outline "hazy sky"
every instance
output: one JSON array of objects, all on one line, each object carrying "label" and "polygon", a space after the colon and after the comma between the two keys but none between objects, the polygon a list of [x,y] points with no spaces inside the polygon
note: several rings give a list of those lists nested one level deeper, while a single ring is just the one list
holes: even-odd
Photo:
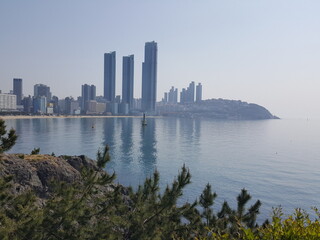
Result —
[{"label": "hazy sky", "polygon": [[117,65],[116,94],[121,94],[122,70],[122,56],[135,54],[135,97],[141,97],[141,73],[145,42],[155,40],[158,44],[158,100],[174,85],[179,91],[193,81],[203,83],[203,98],[225,98],[257,103],[269,109],[272,113],[281,117],[320,118],[320,0],[199,0],[182,0],[178,1],[170,0],[153,1],[147,0],[56,0],[52,1],[34,0],[0,0],[0,89],[4,92],[12,90],[12,78],[23,78],[23,95],[33,94],[33,84],[40,83],[49,85],[53,94],[60,98],[68,96],[80,96],[82,83],[97,85],[97,95],[103,95],[103,56],[105,52],[116,51]]}]

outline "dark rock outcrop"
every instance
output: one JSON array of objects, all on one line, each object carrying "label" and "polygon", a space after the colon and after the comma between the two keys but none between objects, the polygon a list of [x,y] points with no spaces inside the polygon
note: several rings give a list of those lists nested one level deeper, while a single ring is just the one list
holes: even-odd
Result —
[{"label": "dark rock outcrop", "polygon": [[54,181],[59,182],[63,181],[68,183],[72,183],[77,181],[81,181],[81,168],[86,167],[99,171],[95,161],[83,155],[79,156],[64,156],[56,157],[48,155],[38,155],[16,154],[0,154],[0,177],[9,176],[13,177],[12,181],[13,183],[12,192],[15,194],[19,194],[31,190],[33,190],[39,198],[47,198],[51,191],[51,182]]}]

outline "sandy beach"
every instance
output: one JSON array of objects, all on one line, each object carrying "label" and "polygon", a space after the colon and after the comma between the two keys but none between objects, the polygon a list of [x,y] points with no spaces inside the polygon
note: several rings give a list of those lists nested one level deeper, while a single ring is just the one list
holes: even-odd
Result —
[{"label": "sandy beach", "polygon": [[14,119],[38,119],[57,118],[140,118],[143,116],[110,116],[100,115],[102,116],[96,115],[98,116],[90,115],[72,116],[66,115],[52,116],[42,115],[44,116],[26,115],[6,115],[4,116],[0,116],[0,118],[5,120]]}]

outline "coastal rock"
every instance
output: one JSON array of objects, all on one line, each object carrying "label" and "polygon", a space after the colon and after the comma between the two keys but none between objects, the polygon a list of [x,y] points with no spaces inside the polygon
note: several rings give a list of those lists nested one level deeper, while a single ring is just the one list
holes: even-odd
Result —
[{"label": "coastal rock", "polygon": [[12,190],[13,194],[19,194],[31,190],[33,190],[39,198],[47,198],[51,191],[51,183],[52,181],[72,183],[77,181],[81,181],[81,171],[82,167],[87,167],[99,172],[99,170],[95,161],[83,155],[79,156],[63,156],[57,157],[49,155],[38,155],[16,154],[0,154],[0,177],[9,176],[13,177],[12,181],[13,185]]}]

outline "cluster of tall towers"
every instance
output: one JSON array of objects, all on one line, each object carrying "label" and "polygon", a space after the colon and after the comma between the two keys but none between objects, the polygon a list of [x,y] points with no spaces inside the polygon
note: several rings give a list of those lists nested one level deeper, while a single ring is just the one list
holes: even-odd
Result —
[{"label": "cluster of tall towers", "polygon": [[[157,43],[153,41],[151,42],[145,42],[145,48],[144,61],[142,64],[142,86],[141,109],[146,112],[154,112],[156,103],[157,81]],[[104,53],[104,99],[111,103],[116,101],[116,52]],[[134,55],[130,55],[128,56],[124,56],[122,60],[122,104],[128,104],[130,110],[132,107],[133,102],[134,84]]]},{"label": "cluster of tall towers", "polygon": [[[195,88],[195,83],[192,81],[187,88],[183,88],[181,92],[180,93],[180,103],[183,104],[198,102],[202,101],[202,86],[200,82]],[[163,103],[173,104],[177,104],[178,102],[178,89],[173,87],[169,90],[169,92],[164,92],[164,97],[162,100]]]}]

